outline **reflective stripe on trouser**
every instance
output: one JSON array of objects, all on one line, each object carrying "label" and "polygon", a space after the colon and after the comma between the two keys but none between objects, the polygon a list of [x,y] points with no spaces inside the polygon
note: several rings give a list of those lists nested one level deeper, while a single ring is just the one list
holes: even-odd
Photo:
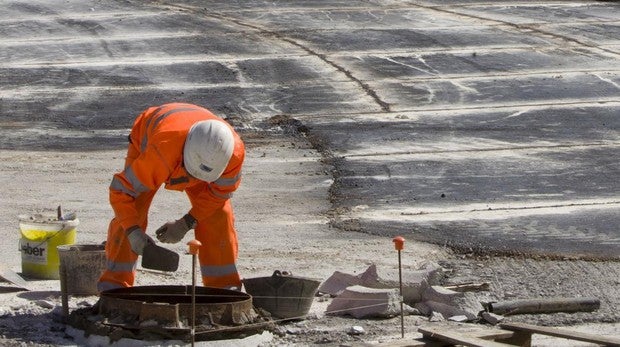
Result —
[{"label": "reflective stripe on trouser", "polygon": [[[97,287],[100,292],[106,290],[117,288],[133,286],[136,270],[138,256],[132,251],[124,230],[115,218],[111,220],[109,227],[107,241],[105,246],[106,254],[106,268],[99,280]],[[149,208],[156,191],[150,191],[140,194],[136,199],[136,206],[139,216],[139,226],[146,231],[148,212]]]},{"label": "reflective stripe on trouser", "polygon": [[236,267],[236,261],[238,253],[238,244],[236,232],[234,228],[234,216],[230,200],[228,200],[221,209],[215,211],[212,215],[205,219],[201,220],[196,229],[195,236],[202,244],[199,250],[200,269],[204,286],[224,288],[235,287],[241,288],[241,283],[240,276]]}]

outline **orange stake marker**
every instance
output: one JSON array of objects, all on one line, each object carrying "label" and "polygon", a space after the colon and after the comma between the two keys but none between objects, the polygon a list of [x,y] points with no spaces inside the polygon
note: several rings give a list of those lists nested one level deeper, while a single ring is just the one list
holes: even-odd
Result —
[{"label": "orange stake marker", "polygon": [[194,240],[189,241],[187,244],[189,247],[189,253],[193,255],[197,255],[199,252],[199,247],[203,246],[202,245],[200,241],[194,239]]},{"label": "orange stake marker", "polygon": [[395,243],[395,248],[398,252],[399,277],[400,293],[401,299],[400,303],[401,313],[401,337],[404,338],[404,313],[403,296],[402,275],[401,252],[404,248],[404,244],[405,240],[402,236],[398,236],[393,239],[394,245]]},{"label": "orange stake marker", "polygon": [[393,241],[395,244],[395,249],[399,251],[403,250],[404,248],[404,244],[405,240],[402,236],[398,236],[394,238]]},{"label": "orange stake marker", "polygon": [[195,340],[195,329],[196,309],[195,305],[196,305],[195,297],[196,287],[196,256],[198,255],[200,246],[202,245],[200,241],[193,239],[186,244],[189,246],[189,252],[192,256],[192,306],[191,329],[190,333],[191,335],[191,346],[194,346]]}]

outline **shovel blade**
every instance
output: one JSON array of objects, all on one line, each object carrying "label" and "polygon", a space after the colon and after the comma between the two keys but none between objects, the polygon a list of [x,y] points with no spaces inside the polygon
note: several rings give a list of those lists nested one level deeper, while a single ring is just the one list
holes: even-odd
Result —
[{"label": "shovel blade", "polygon": [[163,247],[157,245],[153,243],[149,243],[143,250],[141,266],[144,268],[155,270],[173,272],[178,269],[179,261],[179,255],[175,252],[167,249]]}]

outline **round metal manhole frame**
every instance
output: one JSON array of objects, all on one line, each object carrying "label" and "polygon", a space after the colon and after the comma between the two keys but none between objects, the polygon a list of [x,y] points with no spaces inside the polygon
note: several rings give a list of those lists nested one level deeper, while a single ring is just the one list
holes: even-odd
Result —
[{"label": "round metal manhole frame", "polygon": [[[170,285],[154,285],[119,288],[101,292],[99,300],[94,307],[76,310],[71,313],[68,320],[69,324],[90,334],[109,336],[112,341],[124,337],[146,340],[161,339],[181,339],[188,340],[190,336],[192,286]],[[244,336],[273,328],[273,321],[258,314],[253,307],[252,296],[240,291],[210,287],[196,286],[196,308],[195,337],[196,341]]]},{"label": "round metal manhole frame", "polygon": [[[120,315],[126,317],[135,317],[138,324],[142,324],[146,321],[153,320],[160,324],[180,327],[184,322],[190,322],[192,310],[191,298],[192,294],[192,286],[152,285],[113,289],[100,293],[99,313],[109,318]],[[254,316],[252,298],[249,294],[238,291],[219,288],[196,286],[196,322],[203,324],[233,326],[248,324]]]}]

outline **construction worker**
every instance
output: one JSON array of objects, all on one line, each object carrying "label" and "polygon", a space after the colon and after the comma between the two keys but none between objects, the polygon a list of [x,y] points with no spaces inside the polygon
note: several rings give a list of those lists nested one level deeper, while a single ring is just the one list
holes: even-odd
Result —
[{"label": "construction worker", "polygon": [[233,211],[230,201],[231,194],[239,187],[245,150],[242,140],[229,124],[206,109],[195,105],[182,103],[172,103],[146,109],[136,120],[129,136],[129,143],[124,170],[115,174],[109,188],[111,205],[114,211],[114,216],[109,225],[106,247],[107,266],[98,283],[98,291],[133,286],[138,255],[142,254],[145,245],[156,242],[146,234],[149,208],[155,194],[162,184],[169,190],[185,191],[191,204],[191,210],[181,218],[163,225],[156,232],[157,240],[166,243],[175,243],[180,241],[190,229],[194,229],[195,238],[203,244],[198,252],[203,285],[224,288],[241,288],[240,277],[236,267],[238,248]]}]

